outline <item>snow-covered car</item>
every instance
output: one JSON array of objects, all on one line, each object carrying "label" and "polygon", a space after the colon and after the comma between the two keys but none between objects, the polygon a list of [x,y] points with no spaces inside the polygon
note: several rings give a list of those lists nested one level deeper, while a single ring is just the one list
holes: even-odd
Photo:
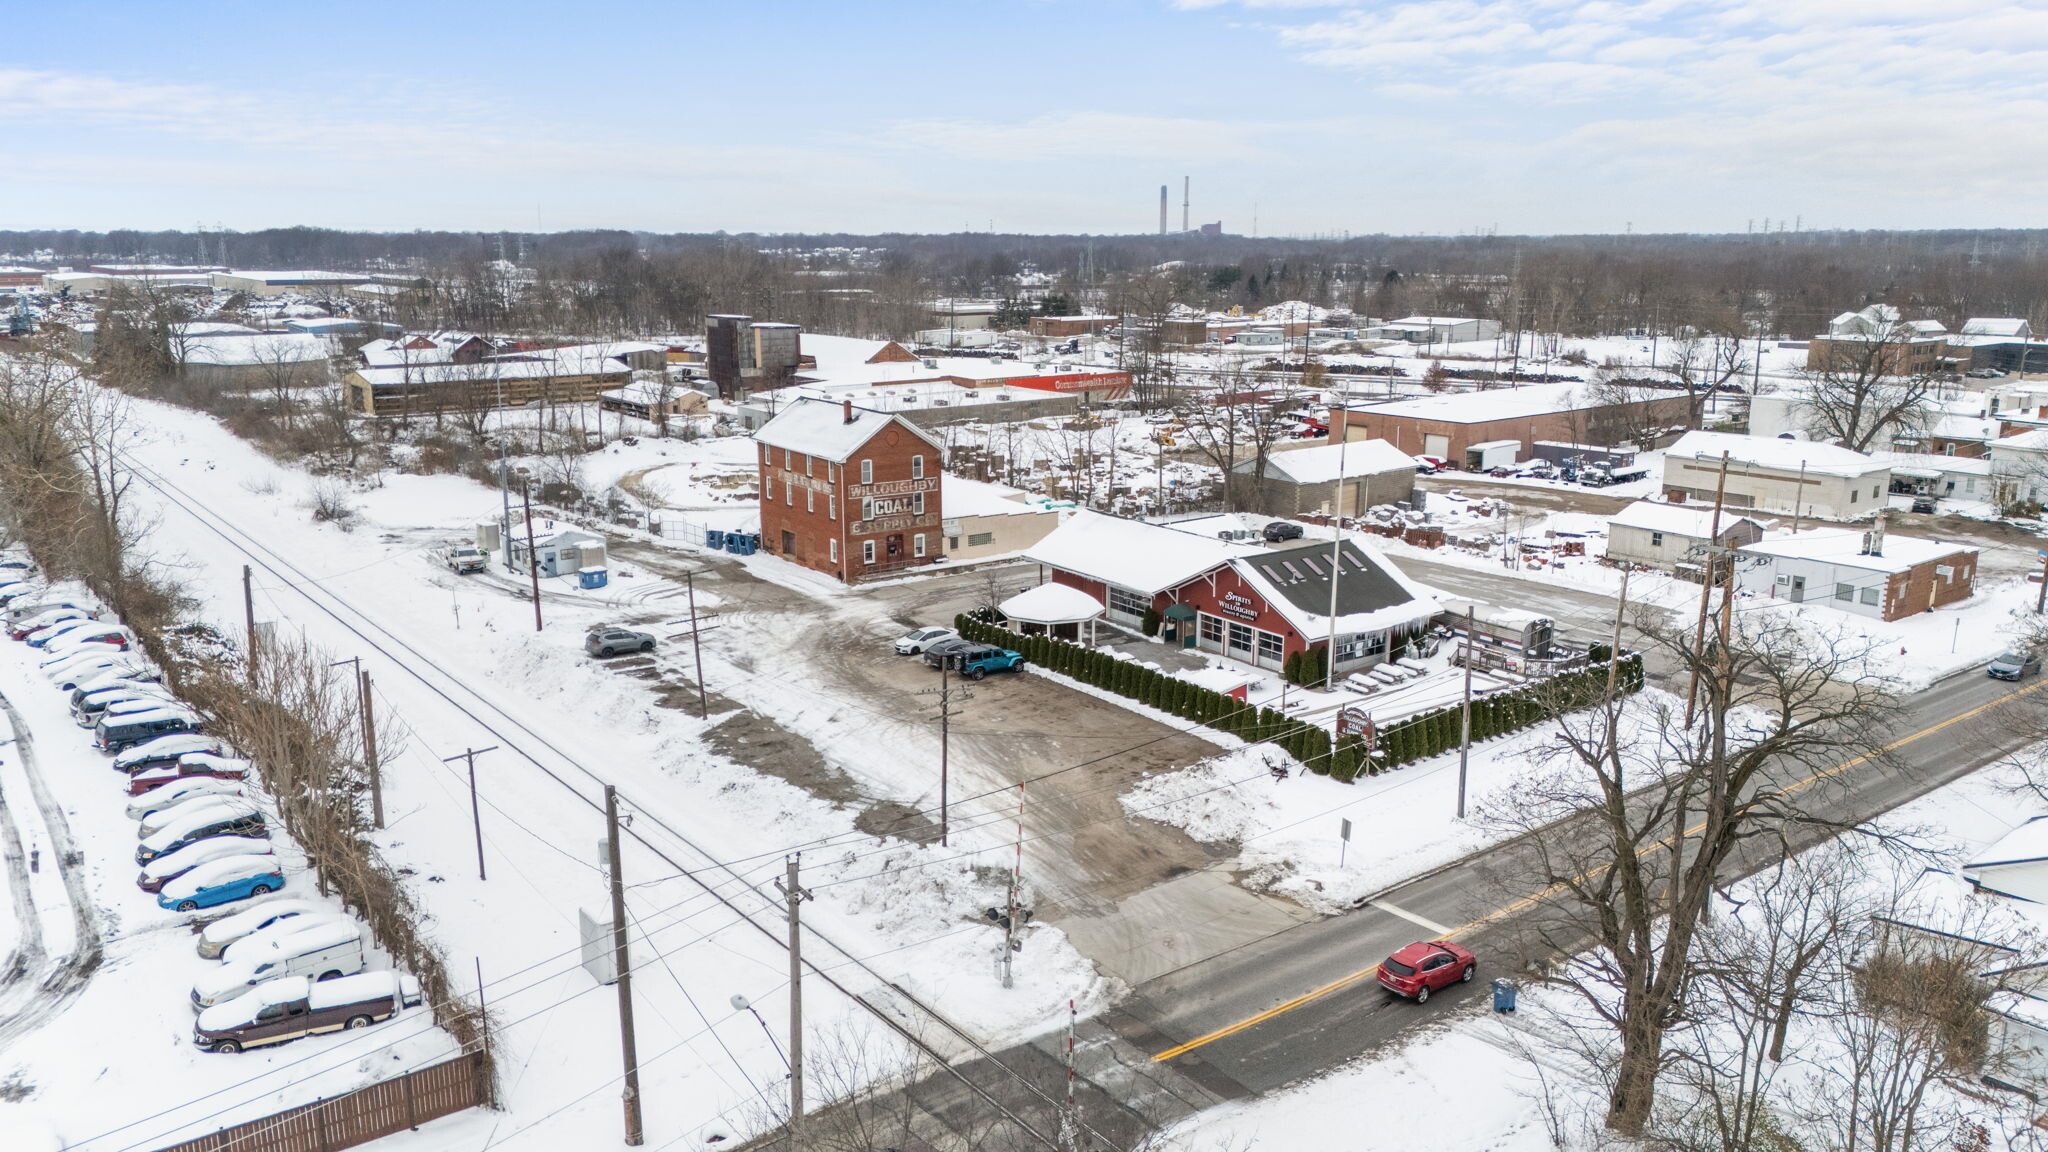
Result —
[{"label": "snow-covered car", "polygon": [[175,700],[164,687],[154,682],[113,678],[108,682],[73,690],[69,712],[80,727],[90,728],[110,707],[123,706],[132,711],[138,702],[149,700],[169,703]]},{"label": "snow-covered car", "polygon": [[267,825],[261,812],[247,800],[222,799],[176,810],[176,816],[158,830],[140,839],[133,859],[140,866],[203,839],[225,836],[268,837]]},{"label": "snow-covered car", "polygon": [[289,918],[331,911],[327,906],[313,900],[294,898],[281,898],[262,903],[212,922],[203,928],[196,947],[199,955],[206,959],[218,959],[227,947],[259,930]]},{"label": "snow-covered car", "polygon": [[210,778],[226,782],[240,782],[246,780],[251,769],[250,761],[204,753],[191,753],[179,756],[175,762],[142,769],[131,774],[128,789],[130,795],[140,795],[175,781]]},{"label": "snow-covered car", "polygon": [[47,609],[13,621],[8,628],[8,638],[19,641],[26,640],[33,634],[45,628],[67,621],[90,619],[89,613],[82,609],[74,607],[58,607]]},{"label": "snow-covered car", "polygon": [[240,797],[246,795],[246,786],[242,781],[205,777],[189,777],[170,781],[136,796],[127,806],[126,814],[130,819],[142,820],[155,813],[204,796],[219,796]]},{"label": "snow-covered car", "polygon": [[189,796],[183,801],[158,808],[138,818],[137,839],[142,840],[154,836],[175,824],[188,819],[193,813],[213,809],[217,806],[228,806],[230,810],[256,810],[255,798],[240,793],[210,793]]},{"label": "snow-covered car", "polygon": [[117,755],[136,746],[168,735],[197,733],[204,723],[196,714],[178,708],[164,708],[115,718],[112,724],[104,716],[94,727],[94,745],[99,751]]},{"label": "snow-covered car", "polygon": [[323,981],[355,974],[368,966],[359,926],[349,922],[322,921],[278,941],[259,957],[255,956],[224,962],[193,984],[191,999],[195,1012],[238,996],[248,989],[272,980],[301,976]]},{"label": "snow-covered car", "polygon": [[159,907],[183,911],[216,906],[281,890],[286,880],[275,857],[235,856],[209,862],[166,884],[158,894]]},{"label": "snow-covered car", "polygon": [[195,1020],[194,1045],[208,1052],[231,1053],[333,1031],[362,1028],[387,1019],[424,1002],[418,980],[410,975],[380,970],[321,982],[295,977],[263,984],[233,999],[201,1011]]},{"label": "snow-covered car", "polygon": [[133,678],[159,679],[161,673],[140,657],[100,646],[92,646],[92,651],[73,654],[75,658],[66,658],[44,671],[51,684],[61,690],[74,690],[80,683],[112,674]]},{"label": "snow-covered car", "polygon": [[958,634],[955,629],[945,627],[934,626],[920,628],[894,641],[894,651],[899,655],[920,655],[931,645],[940,641],[956,638]]},{"label": "snow-covered car", "polygon": [[131,773],[166,764],[175,763],[180,757],[195,753],[220,754],[222,750],[218,740],[195,733],[181,733],[164,736],[138,744],[116,755],[113,766],[116,770]]},{"label": "snow-covered car", "polygon": [[1417,455],[1413,457],[1418,465],[1418,472],[1425,474],[1433,474],[1445,470],[1450,466],[1447,459],[1432,455]]},{"label": "snow-covered car", "polygon": [[153,893],[161,890],[165,883],[188,873],[201,864],[236,856],[271,856],[275,854],[268,840],[248,837],[222,836],[198,841],[176,851],[154,859],[143,867],[138,878],[138,885],[143,891]]},{"label": "snow-covered car", "polygon": [[221,959],[231,963],[264,958],[275,952],[281,943],[298,934],[323,924],[355,924],[347,915],[329,908],[321,908],[299,916],[280,919],[247,933],[241,938],[226,944],[221,953]]},{"label": "snow-covered car", "polygon": [[28,642],[33,647],[39,647],[52,654],[74,651],[87,644],[106,644],[125,650],[134,644],[134,635],[124,627],[99,621],[94,621],[74,627],[62,626],[54,634],[39,641],[36,636],[31,636]]}]

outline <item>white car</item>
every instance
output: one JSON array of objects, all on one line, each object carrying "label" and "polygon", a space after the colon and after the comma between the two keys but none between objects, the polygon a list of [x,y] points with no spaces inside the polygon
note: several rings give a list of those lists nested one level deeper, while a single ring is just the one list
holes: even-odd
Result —
[{"label": "white car", "polygon": [[916,630],[894,642],[894,651],[900,655],[917,655],[922,653],[932,644],[942,640],[957,638],[958,634],[955,629],[943,627],[924,627]]},{"label": "white car", "polygon": [[200,957],[208,959],[218,959],[227,947],[259,930],[290,918],[329,912],[329,907],[311,900],[296,898],[278,898],[209,923],[202,931],[197,946]]},{"label": "white car", "polygon": [[137,796],[127,807],[126,813],[131,819],[142,820],[152,815],[204,797],[246,797],[245,782],[205,776],[191,776],[175,780]]}]

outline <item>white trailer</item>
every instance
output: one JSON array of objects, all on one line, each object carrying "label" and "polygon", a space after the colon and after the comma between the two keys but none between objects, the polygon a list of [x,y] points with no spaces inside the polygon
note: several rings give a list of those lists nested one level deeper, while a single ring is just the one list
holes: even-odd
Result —
[{"label": "white trailer", "polygon": [[1515,465],[1522,443],[1518,440],[1502,440],[1471,445],[1466,450],[1466,459],[1463,466],[1466,471],[1485,472],[1497,468],[1510,468]]}]

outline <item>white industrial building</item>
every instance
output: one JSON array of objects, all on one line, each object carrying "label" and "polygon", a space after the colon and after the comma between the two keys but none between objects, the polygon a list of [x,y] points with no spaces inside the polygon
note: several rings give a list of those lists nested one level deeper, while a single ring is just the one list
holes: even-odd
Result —
[{"label": "white industrial building", "polygon": [[1886,505],[1890,483],[1889,466],[1871,456],[1842,447],[1801,440],[1694,431],[1683,436],[1664,452],[1662,488],[1671,502],[1697,502],[1711,505],[1722,485],[1724,453],[1726,457],[1724,507],[1780,513],[1806,518],[1847,521],[1873,516]]},{"label": "white industrial building", "polygon": [[1501,330],[1499,322],[1486,319],[1431,316],[1410,316],[1368,328],[1366,335],[1368,339],[1407,341],[1413,343],[1452,343],[1489,340],[1499,335]]}]

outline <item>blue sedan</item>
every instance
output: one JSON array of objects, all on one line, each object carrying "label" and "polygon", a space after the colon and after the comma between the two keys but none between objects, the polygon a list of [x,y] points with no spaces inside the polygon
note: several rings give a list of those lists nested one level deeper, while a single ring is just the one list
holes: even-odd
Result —
[{"label": "blue sedan", "polygon": [[229,857],[203,863],[164,885],[158,896],[158,904],[165,909],[188,911],[224,904],[280,890],[286,881],[275,856],[250,856]]}]

